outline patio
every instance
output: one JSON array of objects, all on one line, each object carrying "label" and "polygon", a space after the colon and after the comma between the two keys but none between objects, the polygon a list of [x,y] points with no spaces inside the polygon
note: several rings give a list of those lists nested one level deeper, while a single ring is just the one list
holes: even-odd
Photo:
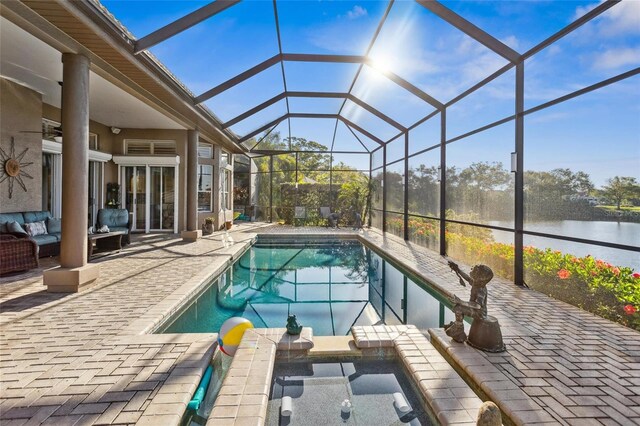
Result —
[{"label": "patio", "polygon": [[[190,303],[208,281],[224,271],[253,245],[257,235],[355,239],[406,272],[395,284],[404,289],[394,318],[385,323],[383,297],[380,321],[353,326],[347,336],[322,336],[306,327],[302,346],[317,353],[361,354],[370,347],[393,348],[412,376],[441,424],[475,424],[479,400],[496,402],[506,424],[615,425],[640,424],[640,123],[637,115],[640,99],[640,1],[626,0],[558,2],[346,1],[337,2],[267,1],[160,2],[153,9],[146,3],[89,0],[74,2],[3,1],[0,16],[2,36],[2,124],[1,213],[34,212],[58,221],[60,256],[40,258],[40,268],[0,277],[0,421],[3,425],[60,424],[178,425],[216,349],[217,327],[206,333],[155,334],[156,327]],[[444,299],[469,296],[446,261],[456,260],[466,270],[473,264],[487,264],[495,275],[488,288],[488,312],[500,321],[507,352],[488,353],[451,340],[442,329],[409,325],[407,282],[414,276]],[[273,360],[296,356],[296,346],[280,328],[248,332],[226,390],[208,424],[264,424]],[[87,260],[87,232],[101,209],[120,207],[135,235],[122,251]],[[225,242],[224,228],[233,219],[232,244]],[[262,373],[247,377],[252,361]],[[440,302],[440,326],[444,319],[444,302]],[[382,293],[387,275],[382,261]],[[327,228],[330,218],[341,227]]]},{"label": "patio", "polygon": [[[219,237],[206,237],[193,244],[186,244],[173,236],[153,235],[140,237],[120,254],[108,256],[98,261],[104,273],[95,289],[75,295],[43,297],[41,277],[25,278],[12,284],[25,286],[18,292],[9,290],[7,282],[2,284],[2,393],[0,407],[5,424],[43,423],[48,424],[126,423],[153,424],[177,424],[211,355],[213,335],[140,335],[188,294],[194,291],[208,275],[222,268],[243,249],[254,233],[307,234],[334,232],[326,229],[242,225],[233,233],[234,246],[224,248]],[[489,309],[501,322],[508,352],[500,354],[481,353],[450,342],[438,332],[431,332],[431,340],[462,373],[464,378],[501,406],[515,424],[627,424],[640,422],[640,337],[638,333],[532,291],[516,287],[502,279],[495,279],[489,290]],[[419,246],[371,230],[360,233],[362,237],[394,256],[395,260],[429,280],[449,294],[466,295],[442,258]]]}]

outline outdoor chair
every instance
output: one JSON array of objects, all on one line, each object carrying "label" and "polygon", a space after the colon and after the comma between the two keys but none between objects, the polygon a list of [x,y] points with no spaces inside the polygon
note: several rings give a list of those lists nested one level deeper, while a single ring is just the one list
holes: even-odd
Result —
[{"label": "outdoor chair", "polygon": [[306,208],[302,206],[296,206],[294,209],[294,225],[298,224],[300,219],[302,221],[303,225],[306,225]]},{"label": "outdoor chair", "polygon": [[122,237],[122,244],[130,244],[130,237],[133,220],[133,214],[129,213],[127,209],[100,209],[98,211],[96,229],[100,229],[104,224],[108,227],[110,231],[125,231],[128,233]]},{"label": "outdoor chair", "polygon": [[320,215],[326,222],[325,221],[325,226],[327,227],[329,226],[329,222],[328,220],[331,213],[330,207],[320,207]]},{"label": "outdoor chair", "polygon": [[0,276],[12,272],[28,270],[39,266],[38,251],[38,246],[34,240],[27,237],[19,238],[13,235],[3,233],[0,237]]}]

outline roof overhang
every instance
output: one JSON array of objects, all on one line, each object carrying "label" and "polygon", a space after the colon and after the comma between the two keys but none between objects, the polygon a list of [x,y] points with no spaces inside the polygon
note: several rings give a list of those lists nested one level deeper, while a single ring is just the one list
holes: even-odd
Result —
[{"label": "roof overhang", "polygon": [[111,18],[98,4],[91,2],[71,2],[60,0],[40,1],[26,0],[19,2],[3,2],[0,14],[23,29],[61,52],[79,53],[87,56],[91,61],[92,71],[185,127],[199,130],[201,137],[209,141],[220,145],[231,152],[243,152],[242,148],[238,145],[236,136],[224,129],[215,116],[205,107],[194,103],[192,94],[151,55],[145,52],[134,55],[135,46],[127,32]]}]

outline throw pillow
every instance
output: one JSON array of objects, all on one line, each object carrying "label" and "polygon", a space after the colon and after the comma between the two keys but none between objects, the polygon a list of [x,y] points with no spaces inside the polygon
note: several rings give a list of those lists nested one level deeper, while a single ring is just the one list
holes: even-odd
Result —
[{"label": "throw pillow", "polygon": [[28,235],[30,236],[34,236],[43,235],[47,234],[47,229],[44,221],[39,221],[37,222],[29,223],[25,223],[25,227]]},{"label": "throw pillow", "polygon": [[8,231],[8,227],[7,229],[8,222],[0,222],[0,233],[7,233]]},{"label": "throw pillow", "polygon": [[28,235],[27,233],[18,222],[13,221],[7,223],[7,231],[10,233]]},{"label": "throw pillow", "polygon": [[54,218],[50,217],[47,221],[47,229],[49,234],[60,233],[61,233],[61,219],[59,218]]}]

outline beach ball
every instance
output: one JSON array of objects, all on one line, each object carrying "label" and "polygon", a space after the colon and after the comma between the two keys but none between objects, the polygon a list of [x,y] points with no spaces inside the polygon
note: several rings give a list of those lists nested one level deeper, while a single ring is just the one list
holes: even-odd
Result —
[{"label": "beach ball", "polygon": [[253,324],[247,319],[239,317],[231,317],[224,322],[219,330],[218,339],[218,344],[222,352],[229,356],[234,356],[235,353],[239,345],[244,333],[248,329],[253,328]]}]

